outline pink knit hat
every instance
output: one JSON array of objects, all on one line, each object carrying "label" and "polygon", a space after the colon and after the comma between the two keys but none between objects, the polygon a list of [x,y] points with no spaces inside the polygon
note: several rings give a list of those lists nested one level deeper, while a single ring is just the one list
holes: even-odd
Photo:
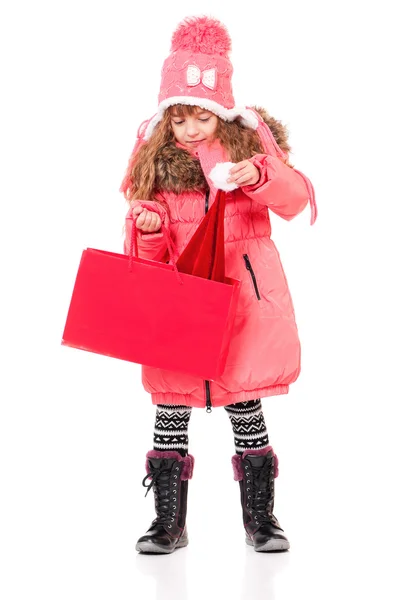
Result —
[{"label": "pink knit hat", "polygon": [[226,121],[232,121],[239,117],[243,125],[256,130],[260,138],[265,151],[284,160],[287,156],[278,145],[268,126],[254,109],[245,106],[237,107],[233,97],[231,81],[233,68],[228,56],[231,46],[231,39],[225,26],[216,19],[205,16],[199,17],[187,17],[179,24],[172,37],[171,53],[164,63],[162,68],[158,110],[154,116],[142,123],[138,129],[136,142],[132,151],[125,176],[119,190],[126,194],[131,184],[130,175],[135,155],[152,134],[156,125],[160,122],[167,107],[178,104],[196,105],[208,110]]},{"label": "pink knit hat", "polygon": [[228,32],[224,25],[216,19],[205,16],[199,17],[188,17],[179,24],[172,37],[171,53],[166,59],[162,67],[158,110],[155,116],[150,119],[143,136],[144,140],[149,139],[156,125],[162,118],[167,107],[177,104],[197,105],[212,112],[226,121],[232,121],[238,117],[242,119],[243,125],[256,129],[258,124],[258,119],[254,112],[244,107],[236,107],[233,95],[231,81],[233,72],[233,68],[228,56],[231,49],[231,40]]}]

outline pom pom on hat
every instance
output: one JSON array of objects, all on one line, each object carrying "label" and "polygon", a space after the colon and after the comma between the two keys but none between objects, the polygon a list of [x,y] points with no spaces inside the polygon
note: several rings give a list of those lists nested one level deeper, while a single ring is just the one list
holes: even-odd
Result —
[{"label": "pom pom on hat", "polygon": [[228,32],[224,25],[219,21],[211,17],[204,16],[200,17],[187,17],[179,24],[172,37],[171,51],[187,50],[196,53],[201,53],[211,55],[215,54],[227,57],[228,53],[231,49],[231,40]]}]

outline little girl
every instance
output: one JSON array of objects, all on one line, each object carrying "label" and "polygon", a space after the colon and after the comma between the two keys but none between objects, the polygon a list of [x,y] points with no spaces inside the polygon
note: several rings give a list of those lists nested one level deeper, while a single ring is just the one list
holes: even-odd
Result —
[{"label": "little girl", "polygon": [[288,221],[303,211],[310,199],[313,223],[317,217],[313,188],[308,179],[288,163],[289,148],[285,128],[262,109],[235,106],[231,86],[232,66],[228,57],[231,44],[228,32],[219,21],[204,16],[184,19],[172,37],[171,54],[163,64],[158,112],[142,124],[120,189],[130,205],[126,220],[125,254],[129,252],[133,218],[137,221],[139,257],[165,262],[169,259],[164,229],[168,228],[179,255],[183,251],[214,200],[218,189],[227,190],[225,217],[225,274],[242,282],[234,328],[225,370],[216,381],[203,381],[196,377],[146,366],[142,368],[144,389],[151,394],[156,410],[153,449],[146,454],[146,475],[142,485],[154,490],[156,516],[145,535],[138,540],[136,550],[145,553],[169,553],[188,544],[186,521],[188,481],[193,475],[194,457],[188,453],[188,426],[192,407],[205,407],[208,413],[215,407],[224,407],[232,424],[236,452],[232,459],[234,477],[239,483],[246,542],[260,552],[289,549],[290,544],[274,513],[274,480],[278,473],[278,460],[269,442],[260,398],[287,393],[300,371],[300,346],[291,297],[277,250],[271,238],[269,209]]}]

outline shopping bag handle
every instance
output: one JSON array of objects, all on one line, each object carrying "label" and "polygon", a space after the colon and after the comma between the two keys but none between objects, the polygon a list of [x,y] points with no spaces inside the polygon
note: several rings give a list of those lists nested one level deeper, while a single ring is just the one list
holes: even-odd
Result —
[{"label": "shopping bag handle", "polygon": [[[176,259],[177,251],[174,243],[171,238],[169,229],[165,224],[165,215],[155,203],[153,203],[153,207],[151,207],[151,211],[156,213],[160,216],[162,223],[162,231],[165,236],[170,258],[170,261],[176,274],[178,281],[182,284],[183,282],[178,270],[176,263]],[[128,217],[126,218],[132,221],[132,227],[129,254],[129,271],[131,272],[133,265],[133,260],[134,254],[137,258],[139,257],[137,228],[136,223],[138,217]]]},{"label": "shopping bag handle", "polygon": [[[179,282],[183,283],[180,273],[188,274],[220,282],[225,282],[225,257],[224,234],[224,221],[226,198],[225,191],[217,190],[216,198],[210,209],[199,225],[191,239],[177,261],[175,257],[177,253],[175,245],[171,237],[170,232],[164,221],[165,215],[155,203],[151,209],[161,217],[162,223],[162,231],[165,236],[171,262]],[[136,217],[126,217],[132,220],[132,228],[129,255],[129,270],[132,271],[134,254],[138,258],[138,247]]]}]

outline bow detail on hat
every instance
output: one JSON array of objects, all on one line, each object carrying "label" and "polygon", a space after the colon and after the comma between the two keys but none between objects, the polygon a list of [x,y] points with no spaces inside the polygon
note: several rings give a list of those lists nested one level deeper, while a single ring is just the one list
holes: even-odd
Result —
[{"label": "bow detail on hat", "polygon": [[216,68],[209,69],[202,72],[197,66],[193,65],[188,65],[187,70],[187,86],[196,86],[202,81],[203,85],[212,90],[214,90],[216,86],[217,72]]}]

